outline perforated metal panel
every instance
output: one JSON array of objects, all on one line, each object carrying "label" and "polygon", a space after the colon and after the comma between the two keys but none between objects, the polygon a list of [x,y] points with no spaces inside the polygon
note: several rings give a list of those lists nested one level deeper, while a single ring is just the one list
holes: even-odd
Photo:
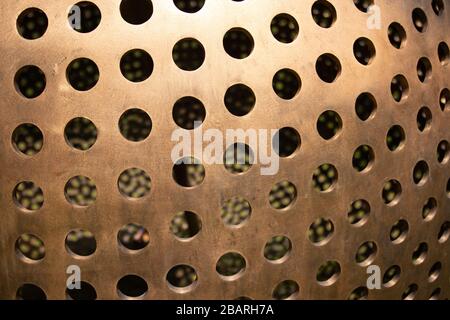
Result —
[{"label": "perforated metal panel", "polygon": [[[450,2],[445,0],[374,0],[376,7],[366,8],[372,1],[324,0],[207,0],[197,12],[185,12],[168,0],[153,0],[136,13],[118,0],[92,0],[100,11],[93,11],[99,26],[84,25],[85,32],[74,31],[67,19],[74,1],[17,0],[0,2],[0,88],[1,92],[0,111],[0,298],[23,298],[24,283],[40,287],[48,299],[66,299],[67,266],[80,266],[82,280],[94,287],[98,300],[137,297],[147,299],[217,299],[252,298],[345,299],[350,298],[389,299],[442,299],[450,297],[450,91],[450,32]],[[289,129],[283,133],[285,149],[277,175],[261,175],[259,162],[247,167],[228,167],[218,164],[173,170],[171,132],[180,127],[190,131],[188,116],[173,105],[195,105],[193,117],[202,121],[201,129]],[[382,289],[366,290],[367,266],[373,264],[381,268]],[[245,84],[254,94],[226,101],[226,91],[235,84]],[[247,110],[229,110],[235,100],[253,105]],[[26,8],[40,8],[49,22],[36,13],[19,17]],[[175,45],[184,38],[197,39],[183,44]],[[72,243],[83,237],[82,249]],[[37,25],[26,26],[31,18]],[[43,292],[28,288],[34,294]]]}]

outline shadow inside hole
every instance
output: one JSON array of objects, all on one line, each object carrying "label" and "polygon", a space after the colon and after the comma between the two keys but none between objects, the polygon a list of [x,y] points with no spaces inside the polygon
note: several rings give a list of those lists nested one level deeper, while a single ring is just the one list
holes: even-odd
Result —
[{"label": "shadow inside hole", "polygon": [[187,240],[191,239],[197,235],[201,231],[202,227],[202,223],[200,217],[196,213],[189,211],[182,211],[175,214],[171,221],[170,230],[178,239],[183,240]]},{"label": "shadow inside hole", "polygon": [[91,32],[97,28],[100,23],[101,19],[101,13],[98,7],[93,3],[89,1],[82,1],[75,4],[71,9],[68,15],[68,21],[70,26],[76,31],[82,33],[87,33]]},{"label": "shadow inside hole", "polygon": [[406,32],[402,26],[399,23],[395,22],[391,24],[390,24],[388,28],[388,37],[390,42],[395,48],[400,49],[405,46],[406,38]]},{"label": "shadow inside hole", "polygon": [[299,26],[295,18],[288,14],[282,13],[284,14],[279,14],[272,19],[271,24],[271,31],[274,37],[279,41],[283,43],[290,43],[294,41],[297,37],[299,33]]},{"label": "shadow inside hole", "polygon": [[253,38],[250,33],[246,30],[242,28],[233,28],[227,31],[223,39],[223,45],[226,52],[232,57],[236,59],[243,59],[248,57],[252,52],[254,48],[254,42]]},{"label": "shadow inside hole", "polygon": [[120,6],[120,12],[123,19],[127,22],[134,25],[139,25],[144,23],[149,20],[153,13],[153,6],[151,0],[122,0]]},{"label": "shadow inside hole", "polygon": [[195,13],[202,9],[205,3],[205,0],[173,0],[174,3],[177,8],[182,11],[188,13]]},{"label": "shadow inside hole", "polygon": [[356,100],[355,105],[355,111],[360,120],[365,121],[374,116],[375,113],[377,109],[377,103],[375,97],[371,94],[367,92],[363,93],[361,93]]},{"label": "shadow inside hole", "polygon": [[313,4],[311,12],[314,20],[316,24],[323,28],[330,28],[336,20],[337,16],[336,11],[334,7],[329,1],[323,0],[318,0]]},{"label": "shadow inside hole", "polygon": [[342,68],[340,62],[336,56],[327,53],[322,55],[317,59],[316,64],[316,71],[321,80],[327,83],[332,83],[338,78],[341,73]]},{"label": "shadow inside hole", "polygon": [[193,38],[185,38],[178,41],[174,46],[172,52],[172,56],[173,60],[178,67],[183,70],[188,71],[192,71],[196,70],[201,67],[204,62],[206,53],[204,48],[202,44],[197,40]]},{"label": "shadow inside hole", "polygon": [[297,95],[301,88],[302,83],[300,78],[296,72],[290,69],[282,69],[277,72],[274,76],[272,81],[272,85],[273,89],[278,96],[284,100],[288,100],[292,99]]},{"label": "shadow inside hole", "polygon": [[96,85],[99,80],[100,75],[99,70],[95,62],[87,58],[79,58],[74,60],[68,65],[67,69],[66,74],[68,81],[73,88],[79,91],[86,91],[92,89]]},{"label": "shadow inside hole", "polygon": [[176,265],[170,269],[166,276],[167,282],[170,288],[176,292],[180,293],[184,293],[188,292],[192,290],[196,284],[198,280],[198,276],[194,268],[188,265]]},{"label": "shadow inside hole", "polygon": [[97,298],[97,294],[95,289],[92,285],[85,281],[80,281],[80,288],[74,288],[72,289],[66,288],[66,296],[68,300],[74,300],[83,301],[96,300]]},{"label": "shadow inside hole", "polygon": [[117,286],[117,291],[120,297],[126,299],[139,299],[143,297],[148,291],[148,286],[146,281],[142,278],[136,275],[129,274],[123,277],[118,281]]},{"label": "shadow inside hole", "polygon": [[200,185],[203,181],[205,177],[205,169],[203,165],[199,163],[197,159],[190,157],[186,157],[181,159],[174,164],[172,171],[172,175],[175,182],[181,186],[186,187],[194,187]]},{"label": "shadow inside hole", "polygon": [[154,67],[154,63],[152,58],[149,53],[141,49],[132,49],[123,55],[120,61],[120,69],[123,76],[128,80],[132,82],[140,82],[144,81],[149,78],[153,71]]},{"label": "shadow inside hole", "polygon": [[76,229],[71,231],[67,234],[65,242],[67,250],[72,254],[81,257],[86,257],[91,255],[95,252],[97,247],[97,243],[95,238],[93,234],[89,231],[82,229]]},{"label": "shadow inside hole", "polygon": [[14,80],[16,90],[24,97],[29,99],[33,99],[41,95],[45,89],[46,85],[46,77],[42,70],[38,66],[29,65],[23,67],[17,71]]},{"label": "shadow inside hole", "polygon": [[299,286],[296,281],[290,280],[285,280],[276,285],[277,286],[273,289],[272,296],[275,300],[287,300],[296,298],[299,293],[299,289],[300,290]]}]

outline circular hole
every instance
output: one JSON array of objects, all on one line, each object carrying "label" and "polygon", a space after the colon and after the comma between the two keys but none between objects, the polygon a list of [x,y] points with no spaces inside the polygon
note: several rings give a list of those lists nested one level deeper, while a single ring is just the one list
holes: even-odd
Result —
[{"label": "circular hole", "polygon": [[314,171],[313,178],[313,188],[321,192],[327,192],[332,190],[338,179],[338,172],[334,166],[330,164],[322,164]]},{"label": "circular hole", "polygon": [[299,286],[295,281],[291,280],[285,280],[276,285],[277,286],[273,289],[272,296],[273,298],[277,300],[288,300],[293,299],[297,297],[299,292]]},{"label": "circular hole", "polygon": [[43,144],[43,136],[41,131],[38,127],[33,124],[27,123],[19,125],[13,132],[12,137],[12,143],[16,150],[28,156],[32,156],[40,152],[42,148]]},{"label": "circular hole", "polygon": [[415,166],[413,170],[413,179],[414,183],[420,186],[422,186],[427,181],[429,174],[429,169],[428,164],[424,161],[419,161]]},{"label": "circular hole", "polygon": [[246,144],[242,143],[235,143],[227,148],[225,152],[223,160],[226,170],[233,174],[241,174],[246,172],[250,169],[254,162],[254,154],[250,147]]},{"label": "circular hole", "polygon": [[18,90],[20,94],[26,98],[31,99],[35,98],[42,94],[45,89],[46,85],[46,77],[42,70],[38,67],[33,65],[27,65],[19,69],[15,75],[14,81],[16,90]]},{"label": "circular hole", "polygon": [[69,82],[73,88],[79,91],[86,91],[92,89],[97,83],[99,79],[99,70],[95,62],[87,58],[79,58],[74,60],[68,65],[66,73],[67,78]]},{"label": "circular hole", "polygon": [[219,275],[225,280],[229,280],[230,281],[235,280],[242,275],[246,267],[246,261],[244,257],[240,254],[236,252],[228,252],[220,257],[216,264],[216,270]]},{"label": "circular hole", "polygon": [[418,290],[418,286],[415,284],[410,284],[407,289],[402,293],[401,299],[404,300],[412,300],[414,299],[416,295]]},{"label": "circular hole", "polygon": [[450,50],[448,46],[445,42],[441,42],[438,47],[438,56],[441,63],[444,66],[448,64],[450,60]]},{"label": "circular hole", "polygon": [[359,246],[359,247],[356,253],[355,258],[356,262],[361,266],[369,266],[375,259],[377,252],[377,246],[375,242],[371,241],[368,241]]},{"label": "circular hole", "polygon": [[92,204],[96,201],[97,195],[97,189],[95,184],[93,180],[88,177],[84,176],[75,176],[70,178],[66,184],[64,190],[67,201],[74,205],[80,206],[84,207]]},{"label": "circular hole", "polygon": [[370,205],[367,201],[363,199],[360,199],[353,202],[350,207],[347,217],[350,224],[358,227],[361,226],[366,223],[369,217],[370,213]]},{"label": "circular hole", "polygon": [[439,231],[438,235],[438,239],[439,243],[444,243],[449,239],[450,235],[450,222],[448,221],[447,221],[443,223]]},{"label": "circular hole", "polygon": [[375,57],[376,51],[372,41],[366,38],[363,37],[358,39],[354,42],[353,49],[354,55],[358,62],[364,65],[369,65]]},{"label": "circular hole", "polygon": [[70,10],[68,17],[68,21],[70,26],[76,31],[82,33],[87,33],[91,32],[97,28],[100,23],[101,19],[101,13],[98,7],[94,3],[87,1],[82,1],[75,4]]},{"label": "circular hole", "polygon": [[435,14],[439,16],[443,13],[444,9],[444,4],[443,0],[432,0],[432,7]]},{"label": "circular hole", "polygon": [[289,157],[300,148],[301,143],[301,139],[299,133],[294,128],[290,127],[285,127],[277,131],[273,138],[272,143],[273,148],[276,153],[281,157]]},{"label": "circular hole", "polygon": [[406,99],[408,95],[409,91],[409,85],[407,79],[402,75],[397,75],[392,79],[391,84],[391,92],[392,96],[396,102],[401,102],[401,101]]},{"label": "circular hole", "polygon": [[280,210],[285,209],[289,207],[293,204],[297,197],[297,191],[295,185],[289,181],[285,180],[277,183],[273,186],[269,194],[269,202],[271,207],[275,209]]},{"label": "circular hole", "polygon": [[70,146],[81,151],[85,151],[91,148],[95,143],[97,139],[97,129],[94,123],[90,120],[86,118],[82,117],[77,117],[68,122],[65,128],[64,133],[66,141]]},{"label": "circular hole", "polygon": [[205,0],[173,0],[174,3],[177,8],[182,11],[188,13],[195,13],[202,9],[203,5],[204,7]]},{"label": "circular hole", "polygon": [[271,22],[271,30],[272,34],[279,42],[286,43],[290,43],[294,41],[297,37],[299,33],[299,25],[294,17],[286,13],[282,13],[274,17]]},{"label": "circular hole", "polygon": [[185,187],[194,187],[200,185],[203,181],[205,177],[205,169],[203,165],[196,159],[192,157],[184,157],[176,162],[173,167],[172,171],[172,175],[175,182],[179,185]]},{"label": "circular hole", "polygon": [[275,236],[270,239],[265,245],[264,250],[264,257],[268,260],[275,263],[280,263],[285,261],[289,254],[292,248],[292,243],[288,237],[279,235],[280,236]]},{"label": "circular hole", "polygon": [[[370,6],[374,5],[374,0],[353,0],[354,3],[357,8],[361,11],[365,13],[367,13],[370,7]],[[361,288],[363,288],[362,286]],[[367,291],[367,288],[366,289]]]},{"label": "circular hole", "polygon": [[383,276],[383,286],[387,288],[394,286],[398,281],[400,277],[401,271],[400,267],[396,265],[389,267],[386,271]]},{"label": "circular hole", "polygon": [[429,300],[438,300],[440,296],[441,292],[441,289],[440,288],[436,288],[432,293],[430,296]]},{"label": "circular hole", "polygon": [[398,182],[398,181],[393,179],[386,182],[383,187],[382,193],[382,197],[384,201],[385,204],[392,206],[398,203],[402,192],[402,188],[400,182]]},{"label": "circular hole", "polygon": [[375,113],[377,108],[377,104],[376,100],[373,95],[367,92],[363,93],[361,93],[356,100],[355,107],[355,111],[358,117],[363,121],[365,121],[374,116]]},{"label": "circular hole", "polygon": [[36,300],[46,300],[47,298],[46,294],[45,293],[41,288],[36,285],[29,283],[25,283],[17,289],[16,294],[16,299],[19,300],[29,300],[27,301]]},{"label": "circular hole", "polygon": [[341,270],[340,264],[336,261],[328,261],[326,262],[320,266],[317,272],[316,279],[320,285],[325,286],[329,286],[335,283],[337,280],[340,274]]},{"label": "circular hole", "polygon": [[171,289],[178,293],[185,293],[193,290],[198,280],[197,274],[194,268],[188,265],[177,265],[172,267],[167,274],[166,279],[168,283],[170,289]]},{"label": "circular hole", "polygon": [[373,150],[370,146],[366,145],[360,145],[355,151],[353,155],[352,164],[355,169],[359,172],[361,172],[369,170],[373,163],[374,159],[374,154]]},{"label": "circular hole", "polygon": [[197,128],[202,124],[206,117],[206,111],[204,106],[202,102],[196,98],[190,96],[186,96],[176,101],[173,107],[172,116],[175,122],[178,126],[187,130],[191,130]]},{"label": "circular hole", "polygon": [[417,246],[412,255],[412,261],[414,265],[418,265],[424,262],[428,254],[428,247],[427,243],[423,242]]},{"label": "circular hole", "polygon": [[316,245],[323,245],[327,243],[331,238],[334,232],[334,226],[332,221],[321,217],[315,220],[310,226],[308,230],[308,237],[311,242]]},{"label": "circular hole", "polygon": [[153,71],[154,67],[154,63],[152,58],[149,53],[141,49],[133,49],[126,52],[122,57],[120,61],[120,69],[123,76],[128,80],[135,83],[144,81],[149,78]]},{"label": "circular hole", "polygon": [[225,225],[232,227],[235,227],[243,225],[250,218],[252,210],[250,204],[247,200],[242,197],[234,197],[227,200],[222,204],[221,211],[221,218]]},{"label": "circular hole", "polygon": [[173,60],[178,67],[183,70],[188,71],[192,71],[196,70],[201,67],[204,62],[205,58],[205,50],[202,44],[197,40],[193,38],[185,38],[180,40],[175,44],[173,48],[172,55]]},{"label": "circular hole", "polygon": [[179,240],[189,240],[196,236],[200,231],[202,227],[202,223],[200,217],[196,213],[189,211],[182,211],[175,214],[171,221],[170,230]]},{"label": "circular hole", "polygon": [[97,247],[97,243],[94,235],[90,231],[83,229],[74,229],[67,234],[65,241],[66,248],[69,253],[76,256],[81,257],[86,257],[91,255],[95,253]]},{"label": "circular hole", "polygon": [[439,163],[443,164],[447,163],[450,157],[450,144],[448,141],[444,140],[443,140],[438,144],[437,151],[437,158]]},{"label": "circular hole", "polygon": [[369,292],[367,288],[362,286],[361,287],[355,288],[350,294],[348,298],[348,300],[367,300]]},{"label": "circular hole", "polygon": [[123,137],[130,141],[137,142],[145,140],[150,134],[152,129],[152,122],[150,116],[146,112],[142,110],[137,108],[132,108],[134,109],[129,109],[122,114],[119,120],[119,129]]},{"label": "circular hole", "polygon": [[73,289],[66,289],[66,295],[69,300],[80,300],[85,301],[96,300],[97,298],[97,294],[95,289],[92,285],[87,282],[83,281],[80,281],[80,289],[75,288]]},{"label": "circular hole", "polygon": [[424,57],[423,57],[418,61],[417,68],[417,74],[419,79],[422,83],[431,78],[432,74],[432,67],[431,63],[428,58]]},{"label": "circular hole", "polygon": [[121,173],[118,179],[118,188],[121,194],[131,199],[136,199],[141,198],[145,196],[150,192],[151,188],[151,179],[149,175],[143,170],[138,168],[129,168]]},{"label": "circular hole", "polygon": [[440,106],[442,111],[449,111],[450,109],[450,90],[446,88],[442,90],[440,94]]},{"label": "circular hole", "polygon": [[227,89],[224,99],[225,106],[230,113],[236,116],[243,116],[247,114],[252,111],[255,105],[256,101],[256,97],[254,93],[251,88],[243,84],[235,84]]},{"label": "circular hole", "polygon": [[25,262],[36,262],[44,259],[46,252],[45,248],[44,243],[40,238],[32,234],[23,234],[19,237],[18,237],[15,243],[15,249],[18,256]]},{"label": "circular hole", "polygon": [[415,8],[412,13],[412,18],[414,25],[417,30],[418,31],[422,33],[426,31],[428,24],[427,18],[425,13],[422,9],[418,8]]},{"label": "circular hole", "polygon": [[272,85],[273,89],[278,96],[279,97],[285,100],[289,100],[294,98],[297,95],[301,88],[301,79],[295,71],[285,68],[287,69],[282,69],[277,72],[274,76],[272,81]]},{"label": "circular hole", "polygon": [[41,10],[37,8],[28,8],[21,13],[17,19],[17,24],[16,22],[18,33],[24,38],[30,40],[38,39],[44,35],[48,27],[48,19],[45,13]]},{"label": "circular hole", "polygon": [[434,198],[429,198],[425,203],[423,206],[422,211],[422,218],[426,221],[430,221],[433,219],[437,212],[437,200]]},{"label": "circular hole", "polygon": [[436,262],[430,269],[428,275],[428,282],[434,282],[439,277],[442,267],[442,266],[441,262]]},{"label": "circular hole", "polygon": [[392,45],[393,46],[398,49],[403,48],[406,42],[406,32],[404,28],[398,23],[394,22],[389,25],[388,30],[388,36],[389,40]]},{"label": "circular hole", "polygon": [[386,137],[386,143],[390,151],[394,151],[398,149],[404,145],[405,141],[405,133],[402,127],[398,125],[393,125],[389,130]]},{"label": "circular hole", "polygon": [[136,275],[129,274],[123,277],[118,281],[117,286],[116,285],[118,294],[121,298],[128,299],[139,299],[143,298],[148,291],[148,286],[146,281],[142,278]]},{"label": "circular hole", "polygon": [[122,0],[120,6],[120,12],[123,19],[127,22],[134,25],[139,25],[144,23],[149,20],[153,13],[153,6],[151,0]]},{"label": "circular hole", "polygon": [[317,59],[315,68],[317,73],[321,80],[327,83],[332,83],[337,79],[341,72],[342,68],[340,62],[337,57],[331,54],[323,54]]},{"label": "circular hole", "polygon": [[407,221],[405,220],[398,220],[393,226],[390,231],[390,239],[394,244],[398,244],[403,242],[405,240],[409,230],[409,226]]},{"label": "circular hole", "polygon": [[119,244],[129,250],[134,251],[138,251],[143,249],[149,244],[150,238],[149,233],[146,228],[141,225],[133,223],[128,224],[123,226],[119,231],[117,237]]},{"label": "circular hole", "polygon": [[418,111],[417,118],[417,126],[420,132],[421,131],[422,132],[430,128],[431,126],[432,118],[432,114],[429,108],[424,106]]},{"label": "circular hole", "polygon": [[331,110],[327,110],[320,115],[317,121],[317,130],[322,138],[326,140],[329,140],[338,134],[341,130],[343,125],[342,120],[338,113]]},{"label": "circular hole", "polygon": [[233,28],[227,31],[223,39],[223,45],[226,52],[232,57],[236,59],[243,59],[249,56],[252,52],[254,48],[254,42],[253,38],[250,33],[246,30],[242,28]]},{"label": "circular hole", "polygon": [[313,4],[311,13],[316,24],[323,28],[330,28],[336,20],[337,16],[336,10],[335,9],[333,5],[329,2],[325,0],[318,0]]},{"label": "circular hole", "polygon": [[16,185],[13,191],[13,199],[15,203],[19,208],[30,211],[34,211],[39,210],[42,206],[44,202],[44,197],[42,189],[33,182],[31,181],[22,181]]}]

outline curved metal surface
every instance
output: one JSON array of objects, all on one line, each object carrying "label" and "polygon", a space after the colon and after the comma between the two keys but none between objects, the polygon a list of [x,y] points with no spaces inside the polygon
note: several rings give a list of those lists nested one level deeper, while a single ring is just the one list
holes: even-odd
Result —
[{"label": "curved metal surface", "polygon": [[[437,47],[443,41],[450,45],[450,1],[444,1],[445,8],[440,16],[435,15],[430,0],[374,0],[381,11],[381,29],[367,29],[368,14],[360,11],[351,0],[333,0],[338,18],[329,29],[318,26],[310,13],[314,0],[247,0],[240,2],[228,0],[207,0],[201,10],[192,14],[183,13],[169,0],[153,0],[153,14],[145,24],[131,25],[121,17],[119,0],[93,0],[103,15],[99,27],[90,33],[75,33],[67,23],[67,14],[74,1],[19,0],[1,2],[0,119],[0,216],[0,298],[15,298],[17,289],[26,282],[40,286],[49,299],[65,299],[66,267],[75,264],[81,267],[83,280],[94,286],[99,299],[118,299],[117,282],[126,274],[137,274],[148,283],[145,299],[232,299],[243,296],[259,299],[271,299],[275,286],[285,280],[294,280],[299,286],[298,299],[347,299],[354,289],[367,284],[366,267],[356,264],[355,255],[359,246],[368,241],[376,242],[377,250],[372,263],[380,266],[382,274],[393,265],[400,266],[401,273],[394,286],[368,291],[368,299],[400,299],[411,283],[419,286],[415,298],[428,299],[440,287],[439,299],[450,298],[450,241],[437,241],[442,224],[450,220],[449,163],[438,163],[436,152],[439,141],[450,140],[450,109],[440,110],[441,90],[450,86],[450,65],[440,64]],[[280,160],[280,170],[275,176],[261,176],[258,163],[242,175],[232,175],[221,165],[205,165],[205,180],[195,188],[182,187],[173,181],[171,154],[174,143],[170,138],[177,125],[172,118],[172,106],[182,96],[194,96],[204,104],[207,113],[202,129],[253,128],[295,128],[301,137],[301,146],[293,155]],[[148,80],[136,84],[122,76],[119,65],[122,55],[137,47],[150,54],[155,65]],[[123,112],[134,107],[142,109],[151,117],[152,129],[148,138],[139,142],[127,141],[120,133],[118,122]],[[100,74],[98,83],[89,91],[75,91],[66,79],[66,69],[73,59],[87,57],[97,64]],[[198,70],[187,72],[177,67],[172,58],[173,45],[183,38],[196,38],[205,48],[205,61]],[[86,117],[94,123],[98,131],[96,143],[87,151],[76,150],[65,142],[64,127],[75,117]],[[46,90],[35,99],[27,99],[17,93],[13,78],[23,65],[37,65],[46,75]],[[49,26],[43,37],[32,41],[22,38],[15,29],[18,15],[28,7],[38,7],[47,14]],[[34,156],[21,155],[11,144],[12,131],[23,122],[39,126],[44,138],[42,150]],[[130,200],[119,191],[117,181],[123,171],[134,167],[144,169],[151,179],[151,190],[144,198]],[[224,105],[224,93],[235,83],[244,83],[254,91],[257,103],[251,112],[241,117],[233,116]],[[85,208],[67,202],[64,191],[67,180],[78,175],[86,176],[96,183],[96,201]],[[249,57],[241,60],[230,57],[223,48],[223,35],[234,26],[246,29],[254,38],[254,48]],[[223,201],[237,196],[246,198],[252,209],[250,220],[240,228],[230,228],[220,219]],[[12,198],[13,189],[20,181],[32,181],[42,189],[45,201],[40,209],[31,213],[19,208]],[[193,211],[201,218],[202,229],[191,241],[180,241],[169,231],[173,215],[180,211]],[[64,243],[68,232],[76,228],[88,229],[96,237],[96,252],[82,260],[68,252]],[[139,252],[131,254],[118,243],[117,235],[121,227],[130,223],[141,224],[148,230],[149,244]],[[282,100],[272,89],[273,74],[284,67],[294,70],[301,79],[301,90],[292,100]],[[19,258],[15,250],[16,238],[27,233],[37,235],[45,243],[45,258],[32,264]],[[278,13],[287,13],[296,18],[300,31],[296,40],[288,44],[277,41],[271,33],[270,22]],[[170,287],[165,279],[168,271],[177,264],[191,265],[198,275],[196,285],[182,293]],[[283,211],[273,209],[268,201],[272,185],[287,179],[297,188],[297,199]],[[225,279],[216,273],[216,263],[223,254],[231,251],[240,253],[246,259],[246,269],[235,279]],[[289,256],[278,264],[264,259],[264,245],[275,235],[288,236],[292,246]],[[325,110],[335,110],[342,120],[342,128],[336,137],[325,141],[318,133],[315,122]],[[325,52],[339,58],[342,70],[333,83],[326,83],[318,77],[315,67],[317,58]],[[319,192],[313,188],[313,172],[323,163],[333,164],[339,178],[330,192]],[[309,226],[320,217],[331,220],[334,228],[330,239],[320,246],[311,242],[308,236]],[[362,92],[370,92],[377,100],[377,110],[369,120],[361,121],[355,113],[355,100]],[[353,55],[354,41],[361,37],[371,39],[377,54],[368,66],[361,65]],[[362,226],[351,225],[346,217],[350,206],[357,199],[365,199],[370,205],[370,215]],[[375,158],[369,169],[358,173],[352,166],[353,151],[361,145],[370,145]],[[385,205],[382,196],[383,184],[390,179],[398,180],[403,190],[397,204]],[[399,73],[409,81],[408,97],[398,104],[391,95],[391,79]],[[406,135],[404,144],[393,153],[386,147],[386,134],[393,125],[401,125]],[[408,38],[400,51],[390,44],[386,30],[393,21],[402,25]],[[316,280],[317,270],[325,261],[338,261],[340,274],[325,284]],[[416,65],[420,57],[427,57],[432,64],[432,77],[423,84],[418,80]],[[402,218],[410,227],[404,240],[397,244],[389,238],[392,226]],[[413,183],[413,169],[419,160],[426,161],[430,171],[424,185]],[[433,115],[430,128],[422,132],[417,127],[417,111],[427,105]],[[416,6],[424,10],[428,22],[426,32],[420,33],[415,29],[411,16]],[[437,212],[429,222],[422,218],[422,207],[429,197],[437,199]],[[429,245],[425,261],[415,266],[412,261],[412,253],[422,241]],[[437,261],[443,265],[436,279],[430,279],[429,271]]]}]

